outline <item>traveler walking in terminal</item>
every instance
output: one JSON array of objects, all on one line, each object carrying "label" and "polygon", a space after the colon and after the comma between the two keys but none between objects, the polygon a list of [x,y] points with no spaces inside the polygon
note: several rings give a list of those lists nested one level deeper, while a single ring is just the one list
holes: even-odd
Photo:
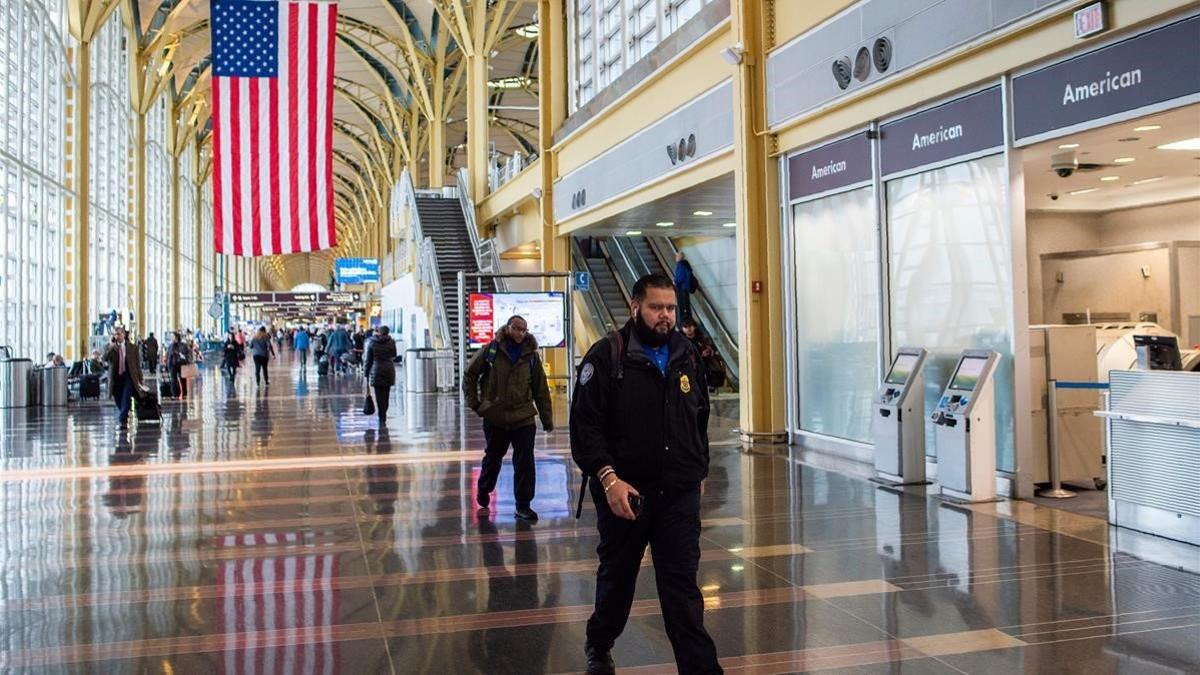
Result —
[{"label": "traveler walking in terminal", "polygon": [[166,354],[169,377],[177,384],[180,398],[187,399],[188,387],[187,379],[182,376],[182,369],[191,362],[192,357],[191,353],[192,349],[190,345],[184,341],[180,333],[176,332]]},{"label": "traveler walking in terminal", "polygon": [[256,386],[264,382],[269,387],[269,374],[267,366],[271,357],[275,356],[275,351],[270,334],[265,327],[260,327],[251,342],[250,346],[254,362]]},{"label": "traveler walking in terminal", "polygon": [[351,342],[350,337],[344,326],[339,326],[330,337],[327,347],[331,363],[338,372],[343,372],[344,368],[341,357],[351,350]]},{"label": "traveler walking in terminal", "polygon": [[375,395],[375,405],[381,429],[385,428],[391,388],[395,385],[396,376],[394,360],[398,354],[396,344],[391,337],[387,326],[383,326],[366,346],[365,359],[365,376],[368,384],[373,388]]},{"label": "traveler walking in terminal", "polygon": [[243,350],[237,339],[237,335],[234,329],[230,327],[228,335],[223,344],[223,360],[222,367],[228,376],[235,378],[240,360],[239,353]]},{"label": "traveler walking in terminal", "polygon": [[153,374],[157,371],[159,360],[159,344],[153,332],[150,332],[148,336],[142,343],[142,347],[143,369]]},{"label": "traveler walking in terminal", "polygon": [[302,375],[306,369],[309,345],[309,336],[307,331],[303,329],[299,329],[295,333],[292,339],[292,346],[299,358],[299,367]]},{"label": "traveler walking in terminal", "polygon": [[698,282],[689,261],[686,260],[684,253],[681,251],[676,253],[676,265],[674,271],[674,280],[677,305],[676,317],[680,325],[692,318],[692,310],[689,297],[698,290]]},{"label": "traveler walking in terminal", "polygon": [[482,417],[486,446],[477,488],[477,503],[483,509],[488,508],[504,457],[510,445],[513,449],[515,515],[522,520],[536,522],[538,517],[531,507],[536,487],[534,448],[536,430],[535,419],[540,418],[544,431],[553,431],[553,417],[550,393],[545,372],[537,352],[538,346],[523,317],[513,315],[490,343],[473,357],[463,378],[463,387],[468,407]]},{"label": "traveler walking in terminal", "polygon": [[676,320],[675,287],[667,276],[656,274],[643,277],[632,287],[631,319],[624,327],[595,343],[583,359],[573,398],[570,422],[572,456],[590,482],[600,538],[595,607],[586,629],[587,673],[614,673],[611,649],[627,622],[646,545],[650,545],[663,620],[681,674],[722,673],[713,642],[703,626],[704,602],[696,581],[699,560],[700,502],[709,464],[708,432],[709,397],[696,350],[683,334],[674,330]]},{"label": "traveler walking in terminal", "polygon": [[117,407],[119,428],[125,430],[128,426],[128,420],[133,396],[142,385],[142,371],[140,365],[140,357],[132,345],[128,343],[126,331],[119,327],[115,329],[112,342],[107,348],[103,358],[108,370],[109,392]]}]

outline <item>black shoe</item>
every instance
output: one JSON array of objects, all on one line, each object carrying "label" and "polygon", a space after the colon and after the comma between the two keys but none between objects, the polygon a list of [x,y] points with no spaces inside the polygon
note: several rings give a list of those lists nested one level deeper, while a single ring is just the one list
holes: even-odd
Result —
[{"label": "black shoe", "polygon": [[585,645],[585,652],[587,663],[587,667],[586,671],[588,675],[615,675],[615,666],[611,654],[611,648],[603,648],[594,647],[590,645]]},{"label": "black shoe", "polygon": [[538,522],[538,517],[537,513],[527,506],[523,507],[518,507],[515,512],[517,518],[530,522]]},{"label": "black shoe", "polygon": [[489,508],[490,502],[490,498],[488,493],[481,491],[477,493],[476,500],[480,508],[485,510]]}]

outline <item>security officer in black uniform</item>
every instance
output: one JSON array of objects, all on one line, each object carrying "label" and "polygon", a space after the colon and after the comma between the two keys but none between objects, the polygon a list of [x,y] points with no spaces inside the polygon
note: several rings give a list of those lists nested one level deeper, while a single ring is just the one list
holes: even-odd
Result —
[{"label": "security officer in black uniform", "polygon": [[642,558],[648,543],[651,547],[662,616],[679,671],[687,675],[721,673],[714,644],[703,625],[703,598],[695,580],[700,557],[700,499],[709,464],[708,434],[709,400],[701,362],[689,340],[676,330],[676,299],[673,281],[661,273],[641,277],[632,290],[630,322],[591,347],[581,365],[569,416],[573,459],[589,479],[600,537],[595,609],[587,624],[587,673],[596,675],[615,672],[610,650],[628,620]]}]

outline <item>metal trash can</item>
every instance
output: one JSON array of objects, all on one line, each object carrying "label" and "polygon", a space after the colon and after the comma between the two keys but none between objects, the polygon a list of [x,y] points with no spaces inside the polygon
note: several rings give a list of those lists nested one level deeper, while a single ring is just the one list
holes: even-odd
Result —
[{"label": "metal trash can", "polygon": [[430,348],[405,350],[405,390],[411,392],[436,392],[438,383],[437,378],[437,351]]},{"label": "metal trash can", "polygon": [[51,407],[66,406],[68,402],[68,376],[69,368],[64,367],[49,367],[40,369],[40,394],[42,407]]},{"label": "metal trash can", "polygon": [[29,374],[33,365],[30,359],[15,359],[11,357],[11,349],[3,347],[9,358],[0,360],[0,408],[9,408],[26,407],[28,403],[28,388]]}]

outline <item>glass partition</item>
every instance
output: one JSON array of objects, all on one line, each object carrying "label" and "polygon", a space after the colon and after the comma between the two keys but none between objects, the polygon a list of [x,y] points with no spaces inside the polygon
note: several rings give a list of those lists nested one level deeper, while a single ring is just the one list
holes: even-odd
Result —
[{"label": "glass partition", "polygon": [[872,187],[866,187],[793,206],[793,222],[796,268],[796,334],[797,344],[799,424],[802,430],[863,442],[870,442],[871,399],[879,381],[878,363],[879,265],[876,206]]},{"label": "glass partition", "polygon": [[[1013,427],[1013,378],[1011,320],[1012,293],[1011,236],[1007,214],[1006,178],[1004,155],[996,155],[890,180],[886,185],[890,259],[889,270],[892,344],[924,347],[930,352],[925,365],[926,410],[933,409],[962,349],[973,348],[995,349],[1002,355],[996,372],[997,468],[1007,471],[1014,470]],[[936,455],[935,433],[932,423],[926,418],[926,453]]]}]

